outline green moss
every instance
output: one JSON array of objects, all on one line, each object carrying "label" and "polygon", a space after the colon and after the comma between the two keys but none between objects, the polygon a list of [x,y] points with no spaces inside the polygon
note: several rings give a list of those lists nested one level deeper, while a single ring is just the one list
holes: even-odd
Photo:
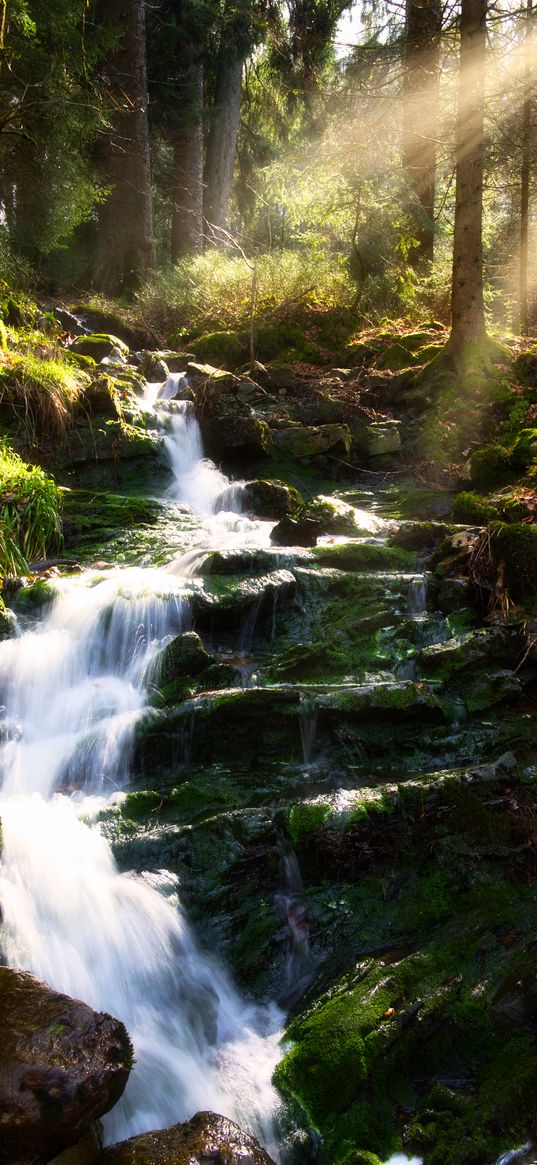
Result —
[{"label": "green moss", "polygon": [[223,368],[232,371],[247,360],[248,356],[247,344],[234,333],[225,331],[217,331],[203,335],[191,342],[190,347],[196,356],[218,368]]},{"label": "green moss", "polygon": [[537,345],[518,356],[514,363],[513,370],[518,379],[524,383],[533,387],[537,387]]},{"label": "green moss", "polygon": [[16,593],[13,604],[14,608],[18,614],[31,615],[40,611],[45,607],[49,606],[54,600],[56,596],[56,590],[47,580],[41,579],[32,584],[19,589]]},{"label": "green moss", "polygon": [[524,428],[517,436],[512,449],[511,460],[512,466],[516,469],[522,471],[528,469],[533,462],[537,461],[537,428]]},{"label": "green moss", "polygon": [[5,353],[7,350],[7,332],[4,324],[0,319],[0,351]]},{"label": "green moss", "polygon": [[349,542],[331,545],[327,544],[317,546],[314,551],[315,558],[324,566],[331,566],[346,571],[412,571],[415,566],[415,556],[409,551],[379,544],[358,543]]},{"label": "green moss", "polygon": [[400,371],[410,366],[414,366],[419,362],[417,356],[397,341],[386,348],[378,360],[378,366],[384,370],[395,371]]},{"label": "green moss", "polygon": [[292,806],[288,814],[287,823],[288,830],[292,840],[296,844],[301,836],[317,829],[324,824],[331,814],[331,805],[316,801],[314,802],[300,802]]},{"label": "green moss", "polygon": [[537,527],[523,523],[497,523],[490,530],[490,551],[495,568],[502,571],[503,583],[513,599],[520,600],[537,593]]},{"label": "green moss", "polygon": [[470,471],[472,483],[479,488],[488,489],[501,485],[515,477],[512,466],[510,451],[503,446],[491,444],[476,450],[470,458]]},{"label": "green moss", "polygon": [[304,334],[297,325],[288,323],[278,324],[263,323],[257,326],[255,336],[256,351],[259,359],[263,362],[273,360],[281,355],[287,349],[292,349],[298,351],[303,351],[306,340]]},{"label": "green moss", "polygon": [[453,506],[453,515],[455,522],[470,525],[485,525],[498,518],[498,507],[493,503],[470,491],[463,491],[456,496]]}]

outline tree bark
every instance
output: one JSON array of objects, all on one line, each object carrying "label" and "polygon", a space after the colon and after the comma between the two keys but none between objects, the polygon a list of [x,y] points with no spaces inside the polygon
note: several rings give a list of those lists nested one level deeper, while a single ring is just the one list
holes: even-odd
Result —
[{"label": "tree bark", "polygon": [[203,155],[204,151],[203,132],[203,64],[199,62],[192,65],[185,80],[184,96],[188,106],[183,126],[178,128],[173,138],[172,214],[171,235],[171,257],[174,264],[184,255],[199,252],[203,249]]},{"label": "tree bark", "polygon": [[110,132],[103,144],[101,155],[103,178],[112,189],[98,216],[98,236],[93,268],[94,279],[99,288],[111,295],[130,291],[139,283],[154,262],[149,136],[147,114],[147,80],[145,46],[145,0],[103,0],[101,7],[105,27],[117,36],[117,46],[107,58],[105,72],[112,108]]},{"label": "tree bark", "polygon": [[528,257],[530,172],[532,129],[532,104],[531,57],[533,22],[533,9],[532,0],[527,0],[526,15],[526,32],[524,74],[524,91],[522,115],[522,147],[521,170],[519,271],[519,326],[521,335],[528,335]]},{"label": "tree bark", "polygon": [[218,69],[215,99],[212,121],[207,144],[205,215],[209,230],[216,228],[215,240],[218,241],[218,228],[226,228],[231,193],[240,115],[243,64],[243,60],[234,56],[230,45],[226,44],[221,52]]},{"label": "tree bark", "polygon": [[426,262],[432,262],[434,245],[434,214],[437,154],[440,44],[442,24],[442,0],[406,0],[406,28],[405,61],[403,80],[403,117],[402,156],[403,168],[410,196],[408,211],[417,245],[410,250],[409,260],[414,267],[421,267]]},{"label": "tree bark", "polygon": [[464,372],[469,345],[474,345],[486,337],[483,290],[482,234],[482,209],[484,150],[484,95],[487,0],[462,0],[460,26],[461,35],[456,132],[456,195],[452,281],[452,328],[450,340],[450,352],[457,368]]}]

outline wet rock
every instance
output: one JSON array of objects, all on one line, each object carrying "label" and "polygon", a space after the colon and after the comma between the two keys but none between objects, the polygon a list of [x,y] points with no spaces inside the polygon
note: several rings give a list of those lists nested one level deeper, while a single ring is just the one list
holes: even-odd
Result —
[{"label": "wet rock", "polygon": [[284,517],[273,529],[271,533],[271,541],[274,545],[283,547],[290,546],[312,547],[316,545],[317,539],[322,534],[322,526],[320,522],[308,517],[298,518]]},{"label": "wet rock", "polygon": [[201,428],[205,446],[210,454],[217,457],[230,450],[249,454],[268,454],[272,446],[272,437],[268,424],[254,415],[250,406],[240,398],[241,380],[231,373],[218,370],[209,365],[191,363],[188,367],[188,376],[194,392],[195,411]]},{"label": "wet rock", "polygon": [[102,1148],[96,1128],[93,1124],[77,1143],[64,1150],[47,1163],[47,1165],[96,1165],[100,1160]]},{"label": "wet rock", "polygon": [[103,334],[91,333],[74,339],[68,347],[68,351],[91,357],[98,363],[106,358],[111,358],[117,354],[119,355],[119,362],[126,360],[129,354],[129,348],[123,341],[113,334]]},{"label": "wet rock", "polygon": [[447,613],[453,612],[468,607],[471,601],[471,589],[468,580],[464,578],[447,578],[442,580],[437,592],[437,604],[440,610]]},{"label": "wet rock", "polygon": [[17,618],[14,612],[10,609],[5,607],[1,599],[0,600],[0,641],[13,637],[16,633],[17,625]]},{"label": "wet rock", "polygon": [[401,435],[398,421],[391,420],[382,422],[373,422],[353,432],[353,446],[360,453],[368,457],[373,457],[400,452],[401,446]]},{"label": "wet rock", "polygon": [[164,359],[157,353],[146,349],[141,351],[136,354],[139,361],[139,367],[142,374],[148,381],[154,383],[166,381],[170,371]]},{"label": "wet rock", "polygon": [[193,611],[202,627],[208,621],[213,624],[227,623],[230,617],[243,614],[254,607],[260,613],[263,605],[268,602],[271,608],[276,598],[280,599],[292,599],[296,588],[296,581],[292,572],[281,568],[257,577],[239,578],[211,575],[206,576],[203,581],[203,587],[194,592],[191,599]]},{"label": "wet rock", "polygon": [[157,667],[158,681],[161,686],[172,682],[181,677],[194,677],[208,667],[212,661],[199,636],[194,632],[185,632],[174,639],[164,648],[157,661]]},{"label": "wet rock", "polygon": [[3,966],[0,970],[0,1023],[2,1058],[0,1065],[0,1122],[2,1129],[0,1144],[0,1161],[10,1165],[29,1155],[50,1155],[79,1140],[90,1123],[106,1112],[117,1102],[126,1085],[132,1062],[132,1051],[128,1035],[120,1022],[54,990],[27,974]]},{"label": "wet rock", "polygon": [[446,642],[437,643],[422,649],[418,654],[417,660],[420,668],[426,675],[437,675],[447,679],[456,672],[466,669],[470,670],[484,665],[486,669],[492,664],[513,664],[522,645],[521,633],[516,629],[501,627],[476,629]]},{"label": "wet rock", "polygon": [[257,517],[271,519],[279,519],[294,513],[302,503],[302,499],[298,491],[283,481],[275,480],[255,480],[244,483],[244,508],[253,512]]},{"label": "wet rock", "polygon": [[309,458],[323,454],[330,450],[339,450],[347,454],[350,452],[352,440],[349,428],[346,424],[326,424],[317,426],[302,426],[298,425],[279,430],[275,434],[275,444],[278,451],[290,456],[300,458]]},{"label": "wet rock", "polygon": [[74,336],[79,336],[86,335],[89,330],[73,313],[63,308],[55,307],[53,311],[54,316],[57,322],[64,331],[69,333]]},{"label": "wet rock", "polygon": [[398,530],[389,538],[389,544],[410,550],[418,551],[432,549],[452,532],[452,527],[440,522],[428,521],[430,522],[402,522]]},{"label": "wet rock", "polygon": [[256,1139],[243,1131],[238,1125],[224,1117],[210,1112],[200,1112],[189,1121],[163,1130],[143,1134],[111,1147],[102,1154],[101,1165],[206,1165],[210,1162],[216,1165],[272,1165],[272,1160]]},{"label": "wet rock", "polygon": [[318,495],[305,504],[300,513],[300,518],[311,518],[321,524],[323,533],[355,535],[376,533],[382,529],[383,521],[364,511],[358,510],[352,505],[338,498],[324,495]]}]

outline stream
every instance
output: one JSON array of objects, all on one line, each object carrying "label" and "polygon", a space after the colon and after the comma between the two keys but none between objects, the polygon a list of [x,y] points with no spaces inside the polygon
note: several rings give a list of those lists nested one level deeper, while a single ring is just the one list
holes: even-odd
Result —
[{"label": "stream", "polygon": [[[166,873],[135,877],[118,872],[109,846],[91,822],[104,803],[129,787],[131,744],[136,725],[145,714],[155,660],[164,646],[190,623],[180,560],[167,570],[133,568],[91,572],[55,582],[56,598],[45,618],[16,638],[0,644],[0,698],[5,710],[2,725],[0,817],[3,831],[3,858],[0,870],[0,894],[4,915],[2,943],[7,964],[33,973],[50,985],[122,1020],[132,1039],[136,1063],[122,1100],[104,1119],[106,1143],[184,1120],[200,1109],[211,1109],[238,1121],[276,1154],[273,1125],[279,1102],[270,1081],[278,1055],[283,1015],[276,1006],[251,1006],[244,1001],[217,960],[200,949],[183,913],[174,882]],[[187,405],[163,405],[161,416],[173,478],[168,497],[190,504],[205,518],[206,541],[213,547],[269,544],[270,523],[251,521],[230,509],[216,513],[217,500],[231,483],[211,462],[204,461],[198,425]]]},{"label": "stream", "polygon": [[[2,960],[123,1021],[133,1043],[135,1062],[125,1093],[103,1120],[105,1145],[188,1119],[199,1110],[214,1110],[256,1135],[278,1163],[285,1159],[281,1098],[271,1081],[281,1053],[285,1014],[306,992],[325,959],[335,958],[330,927],[364,952],[390,950],[392,921],[358,915],[363,932],[355,935],[345,894],[353,894],[376,834],[352,842],[371,805],[381,805],[377,788],[391,779],[410,789],[415,776],[468,764],[473,755],[471,712],[481,713],[478,747],[504,753],[489,770],[515,763],[490,713],[502,684],[509,695],[519,681],[503,671],[484,677],[458,678],[458,650],[482,651],[482,633],[460,601],[436,611],[422,560],[387,544],[399,523],[381,515],[379,496],[348,492],[356,519],[356,534],[321,537],[314,549],[271,545],[272,522],[247,513],[247,491],[204,457],[201,433],[191,403],[175,399],[183,379],[179,373],[162,385],[148,385],[145,401],[164,440],[170,473],[146,565],[109,564],[46,580],[54,596],[40,611],[23,614],[17,636],[0,642],[0,744],[2,859],[0,866]],[[121,807],[130,789],[140,788],[140,736],[156,724],[151,779],[181,763],[189,784],[186,754],[192,745],[203,798],[199,815],[192,787],[194,823],[230,804],[229,820],[240,829],[242,811],[252,812],[253,862],[230,881],[242,929],[256,928],[267,905],[249,891],[256,879],[270,901],[279,969],[272,981],[265,934],[260,946],[273,1001],[257,1005],[242,995],[218,956],[209,902],[202,943],[188,920],[183,903],[207,892],[206,867],[197,888],[196,839],[172,821],[167,825],[181,851],[179,866],[161,870],[158,813],[153,838],[157,860],[127,862],[121,873],[103,820]],[[189,690],[189,675],[164,708],[159,703],[164,650],[192,627],[200,628],[210,649],[203,666],[228,678]],[[342,844],[319,854],[307,844],[314,831],[323,845],[322,824],[331,814]],[[294,849],[293,829],[311,870],[304,874]],[[215,886],[228,858],[214,851]],[[497,656],[513,650],[494,630]],[[411,1159],[396,1153],[389,1165],[405,1165]],[[390,1020],[395,1008],[385,1006],[380,1018]],[[516,1160],[528,1146],[501,1157]],[[391,906],[384,892],[377,913]]]}]

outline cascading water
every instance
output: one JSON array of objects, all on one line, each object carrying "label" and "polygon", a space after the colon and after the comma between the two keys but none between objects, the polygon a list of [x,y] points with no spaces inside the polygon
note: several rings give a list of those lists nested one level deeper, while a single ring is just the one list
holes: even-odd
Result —
[{"label": "cascading water", "polygon": [[[56,599],[40,623],[17,638],[0,643],[0,699],[5,707],[0,755],[2,782],[0,806],[3,834],[0,893],[4,917],[0,941],[8,964],[32,971],[53,986],[123,1019],[132,1039],[136,1062],[123,1099],[104,1120],[107,1142],[186,1119],[199,1109],[213,1109],[236,1120],[274,1150],[272,1127],[278,1099],[270,1081],[277,1058],[281,1014],[276,1007],[247,1007],[216,960],[200,951],[181,912],[169,875],[132,876],[118,873],[108,845],[91,819],[109,796],[128,783],[134,731],[141,718],[151,714],[148,704],[156,657],[168,641],[189,623],[180,574],[135,568],[56,581]],[[211,463],[203,462],[198,426],[185,408],[173,413],[168,447],[175,478],[174,494],[210,514],[215,497],[230,484]],[[266,537],[253,522],[251,536]]]}]

